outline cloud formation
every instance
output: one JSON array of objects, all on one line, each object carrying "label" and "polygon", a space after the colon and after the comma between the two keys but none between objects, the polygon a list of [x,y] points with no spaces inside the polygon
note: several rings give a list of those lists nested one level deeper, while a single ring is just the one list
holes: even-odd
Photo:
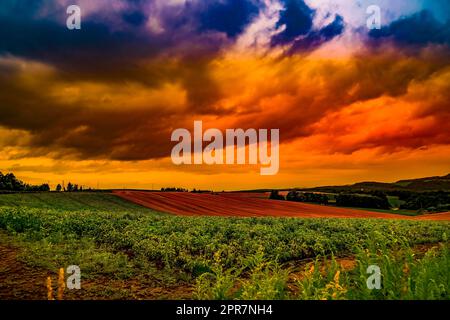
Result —
[{"label": "cloud formation", "polygon": [[374,29],[370,31],[369,35],[373,38],[377,39],[390,38],[400,44],[418,45],[437,44],[443,44],[450,45],[450,20],[444,23],[438,21],[430,11],[424,10],[409,16],[397,20],[379,30]]},{"label": "cloud formation", "polygon": [[[172,130],[180,127],[191,128],[194,120],[203,120],[208,127],[280,128],[281,142],[293,150],[308,149],[325,157],[338,154],[355,155],[372,150],[388,154],[450,146],[447,124],[449,120],[450,46],[450,19],[440,12],[449,2],[442,0],[429,4],[419,1],[401,1],[391,6],[385,1],[386,17],[394,17],[379,30],[365,30],[365,8],[345,7],[339,1],[325,0],[316,2],[297,0],[227,0],[205,1],[196,0],[146,1],[142,0],[78,1],[83,13],[82,31],[70,31],[65,28],[65,9],[69,1],[6,1],[0,4],[0,127],[2,134],[0,145],[5,157],[18,160],[39,157],[50,159],[77,159],[97,161],[138,161],[164,159],[170,155]],[[350,45],[358,49],[339,57],[330,48],[345,49]]]}]

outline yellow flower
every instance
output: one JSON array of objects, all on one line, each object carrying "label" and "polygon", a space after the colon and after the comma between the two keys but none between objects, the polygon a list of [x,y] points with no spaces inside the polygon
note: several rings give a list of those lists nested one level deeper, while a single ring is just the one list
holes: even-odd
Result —
[{"label": "yellow flower", "polygon": [[58,287],[57,296],[58,300],[63,300],[63,295],[65,287],[64,274],[64,268],[60,268],[59,273],[58,283]]},{"label": "yellow flower", "polygon": [[339,284],[339,281],[340,271],[338,270],[335,275],[334,278],[334,282],[337,284]]},{"label": "yellow flower", "polygon": [[314,273],[315,267],[316,266],[312,265],[308,273],[310,274]]},{"label": "yellow flower", "polygon": [[47,277],[47,283],[46,281],[47,291],[47,299],[50,300],[54,300],[53,296],[52,283],[51,277],[49,277],[51,276]]}]

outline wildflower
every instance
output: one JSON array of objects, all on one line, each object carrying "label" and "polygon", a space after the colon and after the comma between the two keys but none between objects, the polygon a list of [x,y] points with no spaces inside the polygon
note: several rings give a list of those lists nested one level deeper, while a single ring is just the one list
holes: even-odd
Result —
[{"label": "wildflower", "polygon": [[60,268],[59,272],[58,285],[58,289],[57,296],[58,300],[63,300],[63,295],[65,287],[64,274],[64,268]]},{"label": "wildflower", "polygon": [[337,284],[339,284],[339,281],[340,271],[338,270],[335,275],[334,278],[334,282]]},{"label": "wildflower", "polygon": [[47,283],[46,281],[47,291],[47,299],[50,300],[54,300],[53,296],[52,283],[51,277],[47,277]]},{"label": "wildflower", "polygon": [[315,267],[316,266],[312,265],[309,271],[309,273],[313,274],[312,273],[314,272],[315,268]]}]

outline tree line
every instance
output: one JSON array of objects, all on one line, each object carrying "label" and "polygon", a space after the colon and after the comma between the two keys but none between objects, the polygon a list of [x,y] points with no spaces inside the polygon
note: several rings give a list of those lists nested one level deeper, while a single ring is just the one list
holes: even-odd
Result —
[{"label": "tree line", "polygon": [[165,188],[163,187],[159,190],[162,192],[183,192],[200,193],[213,193],[213,191],[209,190],[204,190],[193,188],[192,191],[189,191],[189,190],[185,188],[173,187],[167,187]]},{"label": "tree line", "polygon": [[13,173],[4,174],[0,171],[0,191],[17,192],[27,192],[46,191],[50,191],[50,187],[49,184],[45,183],[41,185],[33,185],[25,183],[17,178]]},{"label": "tree line", "polygon": [[[387,197],[387,195],[382,192],[374,191],[369,194],[363,194],[341,193],[335,195],[335,206],[350,207],[370,208],[379,209],[390,209],[390,204]],[[285,198],[282,194],[281,196],[277,190],[273,190],[270,194],[269,199],[278,200],[284,200],[298,202],[312,203],[324,205],[329,205],[329,199],[328,195],[322,193],[302,192],[295,190],[289,191]]]},{"label": "tree line", "polygon": [[433,212],[439,212],[450,211],[450,193],[445,191],[436,191],[434,192],[426,192],[410,194],[404,201],[406,202],[400,206],[401,209],[426,211]]},{"label": "tree line", "polygon": [[89,191],[93,190],[91,188],[85,189],[83,189],[83,186],[69,182],[68,181],[67,186],[62,186],[64,185],[58,184],[56,187],[56,191],[59,192],[78,192]]},{"label": "tree line", "polygon": [[396,190],[392,192],[388,192],[377,190],[356,191],[352,192],[348,190],[333,194],[328,195],[323,193],[317,193],[292,190],[285,196],[281,195],[278,190],[272,190],[268,199],[312,203],[325,205],[329,204],[330,200],[335,199],[335,206],[380,209],[388,210],[392,207],[387,196],[397,196],[403,202],[400,206],[400,209],[421,211],[426,212],[441,212],[450,210],[450,192],[446,191],[437,191],[417,192],[404,190],[400,191]]},{"label": "tree line", "polygon": [[[39,185],[34,185],[26,183],[17,178],[13,173],[4,174],[0,171],[0,192],[46,192],[50,191],[50,184],[46,183]],[[59,192],[74,192],[91,191],[91,188],[83,189],[83,186],[69,182],[68,181],[67,185],[58,184],[55,190]]]}]

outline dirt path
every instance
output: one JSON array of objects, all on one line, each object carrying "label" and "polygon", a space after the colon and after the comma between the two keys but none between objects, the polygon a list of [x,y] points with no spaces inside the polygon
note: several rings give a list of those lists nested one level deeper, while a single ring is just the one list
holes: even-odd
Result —
[{"label": "dirt path", "polygon": [[46,299],[47,291],[44,285],[47,273],[40,269],[28,267],[23,263],[19,262],[17,258],[17,250],[14,248],[0,244],[0,299],[22,299],[26,300],[31,299]]},{"label": "dirt path", "polygon": [[311,218],[369,218],[392,219],[417,220],[435,220],[450,221],[450,213],[424,215],[419,218],[395,214],[377,212],[365,210],[360,210],[295,202],[281,201],[271,200],[262,198],[265,194],[249,193],[234,193],[200,194],[178,192],[152,192],[130,191],[114,191],[113,193],[122,198],[155,210],[179,215],[194,216],[217,216],[240,217],[288,217]]},{"label": "dirt path", "polygon": [[[51,276],[53,283],[53,293],[56,298],[57,283],[56,283],[58,276],[56,272],[52,272],[43,268],[33,267],[29,266],[18,258],[21,249],[11,244],[8,236],[0,232],[0,300],[47,300],[47,294],[46,281],[48,276]],[[191,298],[193,291],[193,287],[186,285],[170,287],[162,287],[147,286],[137,279],[118,280],[105,277],[95,277],[97,278],[87,280],[82,278],[81,286],[81,290],[70,290],[66,289],[64,292],[64,300],[96,300],[127,299],[137,300],[154,299],[187,299]]]}]

